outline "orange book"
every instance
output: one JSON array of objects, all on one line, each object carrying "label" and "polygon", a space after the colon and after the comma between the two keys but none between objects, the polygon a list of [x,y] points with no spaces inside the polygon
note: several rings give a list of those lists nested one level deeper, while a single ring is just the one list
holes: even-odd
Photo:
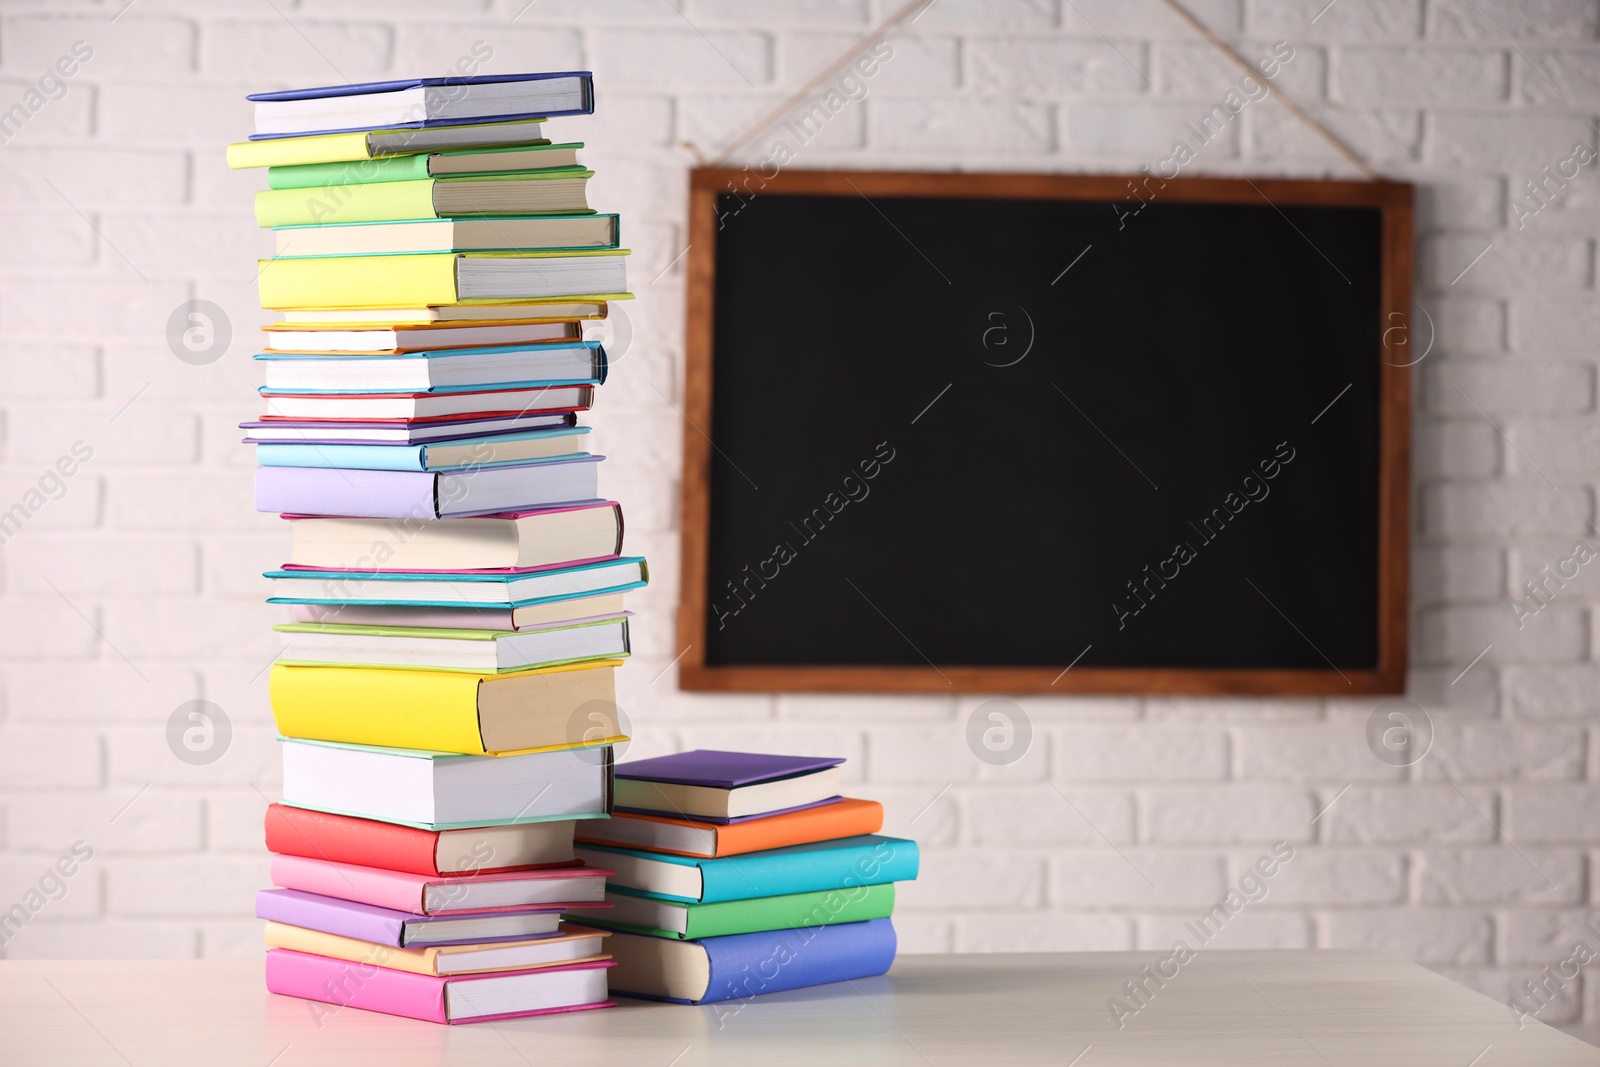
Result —
[{"label": "orange book", "polygon": [[875,801],[846,798],[837,802],[786,813],[723,824],[617,812],[608,820],[585,820],[575,835],[576,841],[700,857],[720,857],[875,833],[883,827],[883,806]]}]

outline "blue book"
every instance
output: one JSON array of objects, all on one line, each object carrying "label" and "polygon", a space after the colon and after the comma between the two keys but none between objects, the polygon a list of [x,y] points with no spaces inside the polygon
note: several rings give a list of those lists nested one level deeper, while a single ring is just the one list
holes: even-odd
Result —
[{"label": "blue book", "polygon": [[578,384],[601,385],[607,377],[607,356],[600,342],[569,340],[527,344],[454,348],[378,354],[336,354],[265,351],[252,357],[266,364],[266,385],[260,390],[263,394],[371,394],[472,392],[490,388],[523,388]]},{"label": "blue book", "polygon": [[893,963],[898,942],[890,919],[884,918],[854,923],[724,936],[684,941],[616,931],[605,941],[616,965],[609,977],[610,993],[643,999],[699,1004],[744,1000],[757,995],[875,976],[885,973]]},{"label": "blue book", "polygon": [[565,427],[517,434],[491,434],[438,443],[411,445],[312,443],[259,443],[256,454],[260,466],[409,471],[461,471],[561,457],[574,458],[590,454],[579,450],[589,427]]},{"label": "blue book", "polygon": [[585,71],[408,79],[249,94],[247,99],[256,104],[256,132],[250,140],[401,128],[421,128],[592,113],[594,104],[592,75]]},{"label": "blue book", "polygon": [[438,571],[330,570],[298,567],[264,573],[273,582],[270,604],[374,604],[461,608],[512,608],[627,591],[645,586],[649,573],[644,557],[623,557],[568,567],[489,571]]},{"label": "blue book", "polygon": [[915,880],[919,866],[919,851],[915,841],[871,834],[717,858],[704,858],[596,845],[580,845],[575,852],[590,865],[611,868],[615,873],[608,881],[608,888],[639,896],[689,903],[711,903]]}]

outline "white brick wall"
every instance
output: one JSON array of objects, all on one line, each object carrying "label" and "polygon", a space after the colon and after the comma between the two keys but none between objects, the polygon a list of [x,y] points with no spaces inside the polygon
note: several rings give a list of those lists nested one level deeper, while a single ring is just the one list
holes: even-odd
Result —
[{"label": "white brick wall", "polygon": [[[638,598],[640,655],[623,677],[639,755],[697,743],[847,754],[855,789],[887,803],[890,829],[924,842],[924,876],[904,890],[900,926],[909,951],[1164,948],[1278,838],[1297,849],[1261,901],[1213,943],[1224,946],[1383,946],[1503,998],[1569,951],[1593,905],[1600,840],[1600,669],[1594,664],[1600,580],[1586,570],[1520,630],[1509,603],[1517,584],[1594,531],[1600,416],[1595,407],[1595,243],[1600,234],[1600,166],[1590,166],[1519,231],[1507,198],[1595,135],[1600,99],[1600,0],[1339,0],[1190,0],[1192,9],[1250,56],[1285,38],[1297,49],[1280,82],[1391,175],[1419,183],[1418,294],[1438,333],[1419,374],[1414,698],[1438,727],[1431,755],[1409,770],[1382,765],[1367,751],[1363,730],[1374,701],[1023,699],[1035,731],[1029,757],[1006,769],[977,764],[963,749],[964,720],[981,699],[696,696],[673,689],[677,414],[683,271],[685,140],[708,156],[900,0],[482,0],[476,3],[310,0],[266,4],[147,0],[120,16],[90,0],[14,0],[0,7],[0,112],[79,39],[95,54],[0,151],[0,512],[79,439],[95,454],[0,552],[0,909],[9,906],[79,839],[96,851],[2,954],[9,956],[231,956],[259,952],[250,895],[266,879],[258,817],[278,786],[263,671],[274,649],[259,571],[279,562],[288,537],[280,522],[250,511],[249,456],[233,424],[252,415],[253,256],[267,247],[249,212],[261,175],[226,172],[222,143],[248,132],[247,89],[440,72],[479,40],[494,47],[490,71],[591,66],[599,79],[600,116],[555,122],[557,135],[591,141],[596,203],[625,213],[636,257],[633,343],[593,420],[610,453],[606,490],[628,503],[630,535],[654,559],[657,582]],[[1233,85],[1238,75],[1154,0],[935,0],[868,87],[801,155],[799,165],[1114,171],[1137,168]],[[1349,175],[1337,157],[1266,99],[1199,157],[1196,171]],[[180,763],[165,749],[164,724],[177,705],[201,697],[223,706],[235,730],[228,754],[205,768]],[[166,316],[194,296],[225,307],[236,337],[225,360],[195,368],[167,354]],[[1539,1016],[1600,1039],[1600,981],[1586,973]]]}]

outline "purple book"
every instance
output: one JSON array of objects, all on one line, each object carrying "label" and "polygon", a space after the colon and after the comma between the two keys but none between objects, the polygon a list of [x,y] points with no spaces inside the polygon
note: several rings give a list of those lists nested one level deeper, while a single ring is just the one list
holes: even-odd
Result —
[{"label": "purple book", "polygon": [[417,915],[290,889],[276,888],[257,892],[255,913],[258,918],[396,947],[435,946],[525,940],[558,935],[561,908],[514,909],[468,916],[433,916]]},{"label": "purple book", "polygon": [[701,749],[620,764],[615,769],[615,777],[682,785],[732,789],[751,784],[798,776],[843,764],[844,758],[796,756]]},{"label": "purple book", "polygon": [[[731,817],[719,817],[697,814],[692,817],[692,822],[719,825],[732,825],[763,818],[835,804],[845,799],[841,796],[833,796],[816,802],[743,816]],[[686,817],[682,812],[615,806],[614,812],[679,819]]]},{"label": "purple book", "polygon": [[441,472],[371,470],[313,467],[257,467],[254,497],[257,511],[323,516],[394,518],[440,518],[533,509],[558,505],[595,502],[598,496],[597,467],[603,456],[587,457]]}]

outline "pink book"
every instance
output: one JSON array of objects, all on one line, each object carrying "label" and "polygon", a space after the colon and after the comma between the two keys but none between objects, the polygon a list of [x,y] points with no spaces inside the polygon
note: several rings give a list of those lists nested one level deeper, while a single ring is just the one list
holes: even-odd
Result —
[{"label": "pink book", "polygon": [[579,867],[443,876],[432,876],[278,853],[273,858],[270,875],[276,886],[418,915],[487,913],[527,908],[533,906],[572,908],[603,902],[606,877],[614,872],[603,868]]},{"label": "pink book", "polygon": [[484,1021],[615,1006],[608,998],[606,970],[615,964],[608,960],[531,970],[442,977],[400,971],[284,949],[271,949],[266,953],[265,976],[269,992],[326,1003],[341,1008],[346,1006],[443,1024]]}]

